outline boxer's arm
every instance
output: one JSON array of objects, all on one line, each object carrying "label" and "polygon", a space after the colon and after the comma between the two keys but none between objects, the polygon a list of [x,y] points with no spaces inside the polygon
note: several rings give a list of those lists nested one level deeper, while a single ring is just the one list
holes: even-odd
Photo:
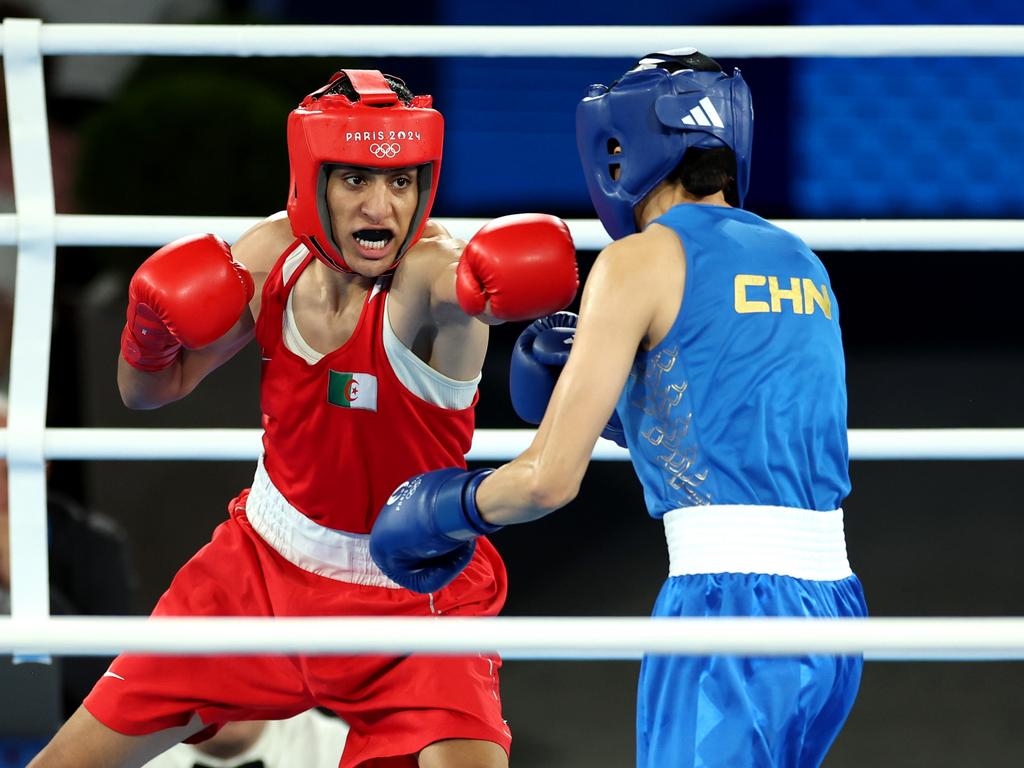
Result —
[{"label": "boxer's arm", "polygon": [[613,244],[599,256],[585,289],[573,351],[557,384],[534,441],[525,453],[495,472],[442,469],[416,476],[396,488],[374,522],[369,546],[374,560],[389,577],[409,589],[424,592],[444,587],[462,571],[472,554],[474,540],[507,524],[530,521],[565,505],[575,497],[595,443],[610,417],[633,364],[637,349],[645,339],[660,341],[679,309],[684,271],[680,244],[671,231],[657,227]]},{"label": "boxer's arm", "polygon": [[[435,370],[450,378],[461,381],[470,381],[479,374],[485,357],[488,339],[488,327],[460,310],[456,304],[435,304],[435,294],[446,285],[453,286],[455,271],[465,243],[450,236],[441,228],[430,221],[424,231],[431,236],[422,238],[406,255],[396,271],[388,297],[387,316],[391,328],[402,344]],[[454,287],[451,291],[454,300]]]},{"label": "boxer's arm", "polygon": [[608,422],[634,362],[636,352],[650,332],[658,313],[671,309],[673,318],[678,307],[679,281],[666,279],[665,264],[680,264],[678,241],[667,240],[664,233],[652,229],[612,244],[600,254],[586,283],[572,354],[560,376],[542,422],[530,447],[520,456],[485,479],[477,489],[476,504],[483,521],[502,525],[533,520],[566,505],[576,496],[597,439]]},{"label": "boxer's arm", "polygon": [[150,372],[140,370],[127,363],[123,355],[118,358],[117,382],[124,404],[131,409],[148,410],[157,408],[185,397],[210,373],[231,358],[253,338],[255,325],[250,312],[243,312],[239,319],[227,333],[208,346],[196,350],[183,349],[175,361],[168,367],[162,370]]},{"label": "boxer's arm", "polygon": [[498,218],[487,225],[467,243],[453,238],[437,222],[428,222],[424,236],[407,254],[397,270],[389,296],[388,319],[397,337],[433,368],[456,380],[470,380],[478,374],[485,355],[488,335],[486,326],[512,319],[537,317],[562,308],[574,298],[578,285],[575,251],[567,226],[557,218],[537,213]]},{"label": "boxer's arm", "polygon": [[199,349],[183,349],[171,365],[159,371],[143,371],[129,364],[122,354],[118,359],[117,382],[123,401],[127,407],[135,409],[154,409],[185,397],[211,372],[229,360],[254,337],[255,319],[258,315],[263,284],[267,274],[277,258],[290,244],[293,239],[287,219],[283,214],[277,214],[262,221],[244,233],[231,248],[232,257],[248,270],[254,284],[254,293],[249,303],[249,312],[243,311],[235,324],[223,335],[212,343]]}]

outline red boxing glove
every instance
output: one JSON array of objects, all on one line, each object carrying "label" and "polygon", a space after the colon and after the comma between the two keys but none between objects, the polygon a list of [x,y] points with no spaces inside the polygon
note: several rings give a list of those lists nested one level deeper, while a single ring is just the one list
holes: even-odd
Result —
[{"label": "red boxing glove", "polygon": [[162,370],[173,364],[182,346],[193,349],[205,347],[226,334],[238,320],[254,293],[253,281],[247,269],[233,258],[228,245],[214,234],[189,235],[164,246],[143,262],[130,282],[127,322],[121,336],[121,349],[124,360],[137,369],[149,372]]},{"label": "red boxing glove", "polygon": [[574,245],[567,225],[559,218],[543,214],[518,214],[498,218],[485,225],[467,244],[457,268],[456,293],[460,306],[470,316],[484,312],[489,300],[491,314],[498,319],[512,321],[531,319],[558,311],[568,305],[575,297],[579,282]]}]

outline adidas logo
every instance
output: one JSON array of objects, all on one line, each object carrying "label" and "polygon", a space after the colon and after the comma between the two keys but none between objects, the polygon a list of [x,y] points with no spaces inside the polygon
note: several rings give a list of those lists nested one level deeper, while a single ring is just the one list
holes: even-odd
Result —
[{"label": "adidas logo", "polygon": [[720,128],[724,128],[724,124],[719,114],[708,97],[705,97],[700,100],[699,104],[690,110],[690,114],[682,118],[682,122],[687,125],[713,126]]}]

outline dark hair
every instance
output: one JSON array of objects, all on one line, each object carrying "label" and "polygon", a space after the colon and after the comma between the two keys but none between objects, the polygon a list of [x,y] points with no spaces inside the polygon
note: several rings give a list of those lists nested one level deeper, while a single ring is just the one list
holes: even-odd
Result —
[{"label": "dark hair", "polygon": [[739,204],[736,182],[736,158],[733,150],[725,146],[705,149],[692,147],[687,150],[679,164],[666,178],[671,182],[680,182],[689,194],[699,197],[706,197],[722,190],[728,203],[736,208]]},{"label": "dark hair", "polygon": [[[360,97],[352,85],[348,76],[343,75],[331,85],[324,95],[333,95],[338,94],[346,96],[351,102],[359,101]],[[401,79],[390,75],[384,75],[385,80],[391,89],[406,106],[410,105],[414,97],[412,92]]]},{"label": "dark hair", "polygon": [[718,72],[722,71],[721,65],[714,59],[694,49],[677,53],[666,52],[652,53],[645,56],[640,61],[655,63],[657,67],[672,73],[683,70]]}]

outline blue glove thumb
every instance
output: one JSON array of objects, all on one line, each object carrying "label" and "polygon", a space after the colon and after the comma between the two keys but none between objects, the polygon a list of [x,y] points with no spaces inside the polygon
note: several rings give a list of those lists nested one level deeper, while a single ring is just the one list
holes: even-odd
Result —
[{"label": "blue glove thumb", "polygon": [[519,338],[532,336],[531,352],[534,359],[544,365],[563,367],[567,362],[578,321],[578,315],[568,311],[561,311],[534,321]]},{"label": "blue glove thumb", "polygon": [[564,327],[556,327],[543,331],[534,338],[532,349],[533,358],[538,362],[545,365],[564,367],[570,354],[576,331],[575,327],[568,328]]},{"label": "blue glove thumb", "polygon": [[510,395],[513,407],[519,417],[528,423],[540,424],[561,370],[567,360],[571,346],[565,342],[572,339],[578,318],[574,313],[563,311],[535,320],[520,335],[513,350],[510,368]]}]

